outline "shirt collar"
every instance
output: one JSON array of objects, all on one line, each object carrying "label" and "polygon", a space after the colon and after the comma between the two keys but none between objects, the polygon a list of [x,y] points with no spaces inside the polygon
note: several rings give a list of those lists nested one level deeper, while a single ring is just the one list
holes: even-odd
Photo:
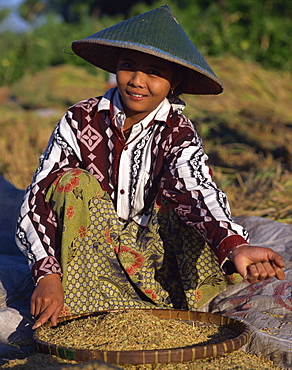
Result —
[{"label": "shirt collar", "polygon": [[[109,90],[104,94],[99,102],[98,107],[98,111],[105,110],[110,110],[111,108],[111,102],[113,99],[113,112],[114,116],[119,112],[123,110],[122,104],[121,104],[117,87],[114,87]],[[115,95],[117,98],[114,99]]]}]

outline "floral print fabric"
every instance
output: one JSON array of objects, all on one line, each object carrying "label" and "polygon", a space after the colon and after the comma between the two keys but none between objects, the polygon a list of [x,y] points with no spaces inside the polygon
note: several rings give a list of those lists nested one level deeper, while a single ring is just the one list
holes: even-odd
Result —
[{"label": "floral print fabric", "polygon": [[127,223],[121,222],[116,213],[111,199],[107,192],[103,191],[98,181],[85,170],[75,169],[67,172],[61,176],[51,185],[46,198],[50,202],[60,230],[61,243],[60,260],[62,268],[62,282],[65,295],[65,308],[62,314],[75,314],[106,309],[159,307],[195,310],[226,288],[228,282],[218,266],[217,259],[209,247],[193,228],[184,224],[176,214],[169,209],[165,201],[161,206],[153,209],[151,220],[147,227],[141,227],[133,221]]}]

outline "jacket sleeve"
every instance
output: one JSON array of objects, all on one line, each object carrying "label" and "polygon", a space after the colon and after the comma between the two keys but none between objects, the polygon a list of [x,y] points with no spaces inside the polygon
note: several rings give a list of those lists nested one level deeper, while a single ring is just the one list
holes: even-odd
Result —
[{"label": "jacket sleeve", "polygon": [[167,199],[170,206],[180,217],[183,221],[192,226],[201,234],[212,249],[217,257],[221,266],[225,262],[229,252],[239,245],[248,243],[248,234],[242,227],[234,222],[232,218],[227,197],[224,192],[218,189],[212,178],[211,171],[206,162],[208,158],[203,149],[201,139],[193,128],[193,124],[183,116],[180,116],[179,122],[172,131],[167,144],[164,144],[167,150],[166,159],[167,163],[166,167],[166,171],[161,179],[159,192]]},{"label": "jacket sleeve", "polygon": [[60,121],[54,130],[44,154],[40,158],[39,165],[34,175],[31,185],[27,188],[20,211],[17,225],[16,238],[16,242],[20,250],[27,256],[33,279],[35,283],[42,277],[51,273],[55,273],[62,274],[59,262],[60,252],[57,224],[49,204],[45,198],[48,187],[52,184],[57,177],[66,171],[73,168],[79,167],[81,161],[81,157],[77,139],[72,128],[72,111],[69,110]]}]

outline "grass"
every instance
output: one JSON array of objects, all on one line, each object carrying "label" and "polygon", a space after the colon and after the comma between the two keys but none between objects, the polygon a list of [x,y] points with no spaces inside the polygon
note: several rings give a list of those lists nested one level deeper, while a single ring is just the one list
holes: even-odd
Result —
[{"label": "grass", "polygon": [[[210,61],[217,75],[225,82],[225,92],[218,96],[198,96],[186,95],[182,97],[187,103],[186,114],[194,123],[203,139],[205,150],[209,156],[209,163],[213,171],[215,182],[227,193],[234,216],[244,216],[256,215],[292,224],[292,117],[291,113],[292,87],[290,73],[264,70],[255,63],[245,62],[231,58]],[[56,123],[70,105],[80,100],[103,93],[107,89],[105,75],[98,71],[95,78],[83,69],[71,66],[55,66],[32,76],[26,76],[11,86],[0,89],[0,127],[1,131],[0,144],[0,173],[18,188],[24,188],[29,185],[40,156],[46,147],[48,139]]]}]

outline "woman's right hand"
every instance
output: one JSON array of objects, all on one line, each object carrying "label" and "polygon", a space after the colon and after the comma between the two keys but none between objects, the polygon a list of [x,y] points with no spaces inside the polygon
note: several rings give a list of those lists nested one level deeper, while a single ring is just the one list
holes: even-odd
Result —
[{"label": "woman's right hand", "polygon": [[41,279],[39,281],[32,295],[31,302],[31,314],[38,319],[35,323],[32,328],[33,329],[37,328],[49,320],[50,320],[53,326],[56,326],[58,317],[63,307],[64,303],[64,295],[62,286],[60,278],[60,275],[54,273],[48,275]]}]

